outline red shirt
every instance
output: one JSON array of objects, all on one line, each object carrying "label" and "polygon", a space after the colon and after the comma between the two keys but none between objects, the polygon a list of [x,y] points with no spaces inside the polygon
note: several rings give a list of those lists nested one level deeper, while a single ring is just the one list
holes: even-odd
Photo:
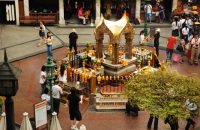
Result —
[{"label": "red shirt", "polygon": [[176,44],[176,38],[172,36],[171,35],[168,39],[167,48],[170,49],[174,49],[174,44]]}]

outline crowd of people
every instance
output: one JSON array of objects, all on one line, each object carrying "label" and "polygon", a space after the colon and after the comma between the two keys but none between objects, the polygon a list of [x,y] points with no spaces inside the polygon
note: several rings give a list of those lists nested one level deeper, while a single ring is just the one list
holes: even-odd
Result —
[{"label": "crowd of people", "polygon": [[186,55],[187,58],[190,63],[191,66],[194,62],[194,64],[198,65],[199,47],[200,43],[199,34],[198,25],[195,24],[199,21],[199,20],[197,15],[184,15],[182,16],[173,18],[172,27],[172,37],[179,37],[181,42],[180,43],[176,49],[177,50],[179,51],[181,57],[179,61],[180,63],[184,62],[184,56]]}]

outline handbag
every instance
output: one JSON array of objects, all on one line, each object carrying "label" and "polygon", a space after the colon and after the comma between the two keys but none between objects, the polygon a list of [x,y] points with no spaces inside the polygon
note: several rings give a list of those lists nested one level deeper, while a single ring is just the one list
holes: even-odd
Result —
[{"label": "handbag", "polygon": [[177,51],[181,52],[183,50],[181,45],[178,45],[176,49]]}]

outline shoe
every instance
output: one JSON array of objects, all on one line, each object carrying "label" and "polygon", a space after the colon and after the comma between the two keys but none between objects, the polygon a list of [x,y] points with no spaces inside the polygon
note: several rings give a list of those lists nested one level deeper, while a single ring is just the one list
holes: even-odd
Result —
[{"label": "shoe", "polygon": [[184,62],[184,60],[181,61]]},{"label": "shoe", "polygon": [[193,65],[193,63],[190,63],[190,65]]},{"label": "shoe", "polygon": [[38,44],[37,47],[40,47],[40,44]]},{"label": "shoe", "polygon": [[77,130],[79,129],[75,126],[71,126],[71,130]]},{"label": "shoe", "polygon": [[196,63],[194,64],[198,66],[198,63]]},{"label": "shoe", "polygon": [[180,61],[178,62],[182,64],[184,62]]}]

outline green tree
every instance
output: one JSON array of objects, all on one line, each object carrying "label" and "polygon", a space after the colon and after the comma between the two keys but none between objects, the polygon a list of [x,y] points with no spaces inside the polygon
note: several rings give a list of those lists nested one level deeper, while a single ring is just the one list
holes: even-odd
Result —
[{"label": "green tree", "polygon": [[[185,75],[180,75],[177,71],[167,68],[164,70],[158,69],[157,71],[151,72],[142,72],[135,76],[135,78],[126,82],[125,84],[126,88],[125,95],[132,101],[131,103],[133,106],[136,101],[140,109],[146,110],[153,114],[153,115],[158,116],[164,119],[166,119],[169,115],[175,119],[171,119],[171,121],[175,120],[176,119],[187,119],[190,115],[189,111],[186,109],[184,105],[187,99],[189,99],[195,102],[198,106],[199,108],[200,104],[200,79],[195,74]],[[197,114],[199,114],[199,110],[198,108]]]}]

